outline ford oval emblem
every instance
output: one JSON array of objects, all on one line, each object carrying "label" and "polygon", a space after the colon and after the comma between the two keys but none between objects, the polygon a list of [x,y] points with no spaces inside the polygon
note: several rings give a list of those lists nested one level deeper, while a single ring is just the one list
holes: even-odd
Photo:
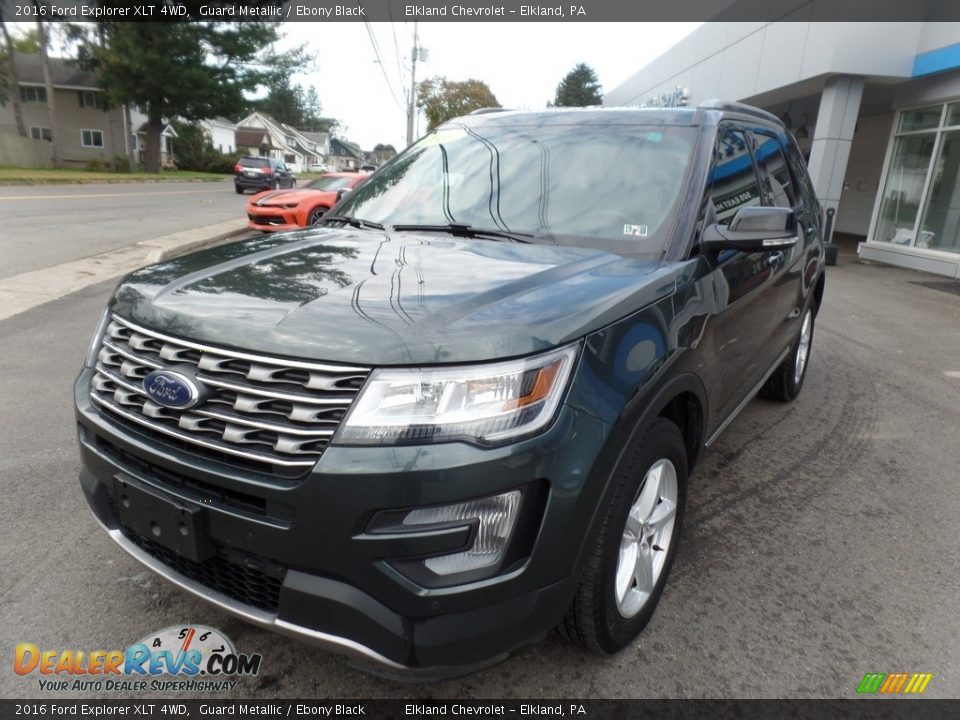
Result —
[{"label": "ford oval emblem", "polygon": [[200,400],[200,391],[196,383],[188,377],[180,373],[166,370],[156,370],[148,374],[143,380],[142,385],[146,393],[153,401],[162,406],[177,409],[186,409],[194,406]]}]

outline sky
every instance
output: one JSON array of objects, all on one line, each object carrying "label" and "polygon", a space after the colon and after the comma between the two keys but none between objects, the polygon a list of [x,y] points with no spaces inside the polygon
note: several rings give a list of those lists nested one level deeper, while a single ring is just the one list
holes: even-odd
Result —
[{"label": "sky", "polygon": [[[420,46],[429,51],[428,60],[416,63],[417,81],[437,75],[456,80],[478,79],[487,83],[502,106],[519,109],[542,109],[554,96],[557,84],[580,61],[593,67],[604,90],[611,90],[694,30],[701,23],[517,23],[429,22],[418,24]],[[336,117],[346,126],[345,137],[369,151],[378,143],[392,144],[399,150],[406,146],[406,110],[409,87],[409,63],[413,40],[413,23],[329,23],[293,22],[285,24],[281,48],[305,44],[315,66],[293,78],[293,82],[317,88],[325,115]],[[382,62],[377,64],[371,36],[376,40]],[[426,132],[426,121],[421,117],[417,136]]]},{"label": "sky", "polygon": [[[577,64],[583,62],[594,69],[604,90],[611,90],[697,28],[702,23],[493,22],[419,22],[419,46],[428,50],[428,60],[417,63],[417,81],[437,75],[458,81],[473,79],[485,81],[502,106],[517,109],[542,109],[554,96],[557,84]],[[283,39],[277,44],[280,51],[303,44],[313,63],[291,79],[296,84],[316,87],[325,115],[339,119],[345,127],[344,137],[369,151],[378,143],[391,144],[399,150],[406,146],[406,113],[410,84],[410,58],[413,41],[414,23],[314,22],[290,22],[282,25]],[[10,23],[17,35],[33,27],[33,23]],[[415,138],[426,132],[426,122],[421,115]],[[58,40],[54,35],[52,52],[59,55]],[[374,40],[379,51],[380,63],[374,48]]]}]

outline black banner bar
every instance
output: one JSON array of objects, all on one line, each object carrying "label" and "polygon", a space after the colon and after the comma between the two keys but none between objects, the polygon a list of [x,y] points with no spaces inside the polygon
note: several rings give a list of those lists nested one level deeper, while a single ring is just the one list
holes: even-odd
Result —
[{"label": "black banner bar", "polygon": [[960,716],[960,700],[891,699],[815,700],[464,700],[179,700],[0,700],[0,719],[15,718],[181,718],[190,719],[235,717],[348,719],[395,720],[427,720],[431,718],[564,718],[568,720],[614,720],[635,719],[680,720],[707,718],[711,720],[821,720],[825,718],[843,718],[849,720],[937,720]]},{"label": "black banner bar", "polygon": [[960,20],[960,2],[953,0],[633,0],[397,0],[213,0],[207,2],[192,0],[49,0],[38,3],[27,0],[0,0],[4,20],[30,22],[37,20],[78,22],[102,20],[136,22],[203,20],[295,22],[358,22],[416,21],[509,22],[739,21],[859,21],[920,22]]}]

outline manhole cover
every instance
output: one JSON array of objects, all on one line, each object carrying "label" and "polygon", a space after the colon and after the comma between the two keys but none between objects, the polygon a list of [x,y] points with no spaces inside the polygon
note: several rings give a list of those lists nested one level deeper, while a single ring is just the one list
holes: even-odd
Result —
[{"label": "manhole cover", "polygon": [[960,281],[927,281],[925,282],[916,282],[914,283],[930,289],[931,289],[956,295],[960,295]]}]

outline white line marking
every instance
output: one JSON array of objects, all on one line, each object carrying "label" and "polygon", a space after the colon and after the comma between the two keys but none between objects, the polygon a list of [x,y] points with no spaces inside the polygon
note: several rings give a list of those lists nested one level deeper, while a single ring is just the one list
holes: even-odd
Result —
[{"label": "white line marking", "polygon": [[147,192],[113,193],[72,194],[68,195],[46,195],[24,196],[0,196],[0,201],[35,200],[67,199],[80,198],[110,198],[155,195],[199,194],[222,193],[225,191],[222,188],[213,190],[187,190]]}]

